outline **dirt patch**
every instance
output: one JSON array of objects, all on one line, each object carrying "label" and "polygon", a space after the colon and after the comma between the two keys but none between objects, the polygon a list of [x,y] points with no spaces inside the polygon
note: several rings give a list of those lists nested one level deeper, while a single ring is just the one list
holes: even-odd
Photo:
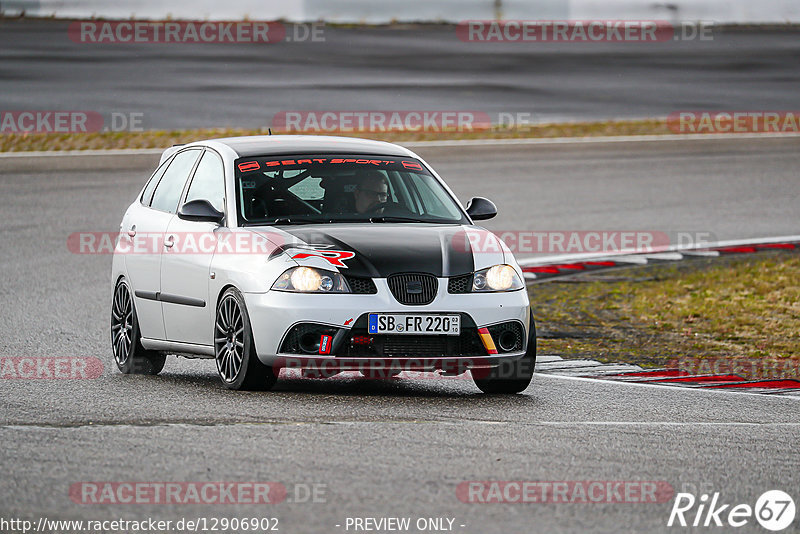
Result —
[{"label": "dirt patch", "polygon": [[[268,134],[268,128],[258,129],[206,129],[184,130],[150,130],[138,132],[111,132],[54,134],[42,133],[0,134],[0,152],[150,148],[158,148],[212,138]],[[338,135],[395,142],[476,139],[501,139],[614,136],[623,135],[671,134],[664,119],[649,119],[647,120],[587,122],[531,125],[513,128],[498,126],[488,130],[478,130],[470,132],[342,132]],[[291,132],[299,134],[319,134],[322,132]]]}]

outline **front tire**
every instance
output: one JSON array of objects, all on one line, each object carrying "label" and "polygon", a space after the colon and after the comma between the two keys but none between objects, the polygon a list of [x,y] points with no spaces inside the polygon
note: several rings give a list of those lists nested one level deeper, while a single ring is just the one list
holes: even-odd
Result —
[{"label": "front tire", "polygon": [[477,370],[471,371],[475,385],[485,394],[515,394],[524,391],[530,384],[533,376],[536,358],[536,334],[534,318],[531,310],[530,315],[530,326],[528,343],[526,353],[520,358],[511,362],[506,362],[488,370]]},{"label": "front tire", "polygon": [[234,288],[229,288],[223,294],[218,304],[215,320],[214,341],[216,364],[219,376],[224,386],[233,390],[267,390],[273,387],[277,379],[271,368],[263,364],[257,357],[253,340],[251,325],[244,300],[240,292]]},{"label": "front tire", "polygon": [[124,279],[118,282],[115,288],[112,304],[111,323],[111,333],[112,349],[115,362],[119,370],[125,374],[133,374],[156,375],[163,369],[166,359],[166,355],[145,349],[141,344],[141,337],[138,320],[130,289],[127,283]]}]

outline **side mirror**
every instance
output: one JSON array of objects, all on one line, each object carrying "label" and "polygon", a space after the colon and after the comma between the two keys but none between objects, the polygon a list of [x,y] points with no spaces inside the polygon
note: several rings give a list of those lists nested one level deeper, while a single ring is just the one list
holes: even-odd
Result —
[{"label": "side mirror", "polygon": [[199,199],[187,202],[182,205],[178,211],[178,218],[185,220],[203,222],[211,222],[221,224],[225,214],[215,209],[209,201]]},{"label": "side mirror", "polygon": [[473,197],[468,203],[466,209],[468,215],[474,220],[485,220],[493,218],[497,215],[497,208],[493,202],[483,197]]}]

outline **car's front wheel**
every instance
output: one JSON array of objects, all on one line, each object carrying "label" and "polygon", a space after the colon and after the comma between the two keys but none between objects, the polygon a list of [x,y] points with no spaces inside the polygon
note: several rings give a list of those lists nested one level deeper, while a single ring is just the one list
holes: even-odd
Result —
[{"label": "car's front wheel", "polygon": [[130,288],[123,278],[117,284],[114,291],[111,314],[111,334],[112,348],[116,365],[122,373],[154,375],[159,373],[164,367],[166,355],[145,349],[141,344],[141,337],[138,320]]},{"label": "car's front wheel", "polygon": [[513,394],[522,392],[529,386],[533,376],[536,358],[536,334],[534,318],[531,310],[530,320],[529,338],[526,353],[520,358],[510,362],[505,362],[498,366],[487,370],[475,370],[471,371],[475,383],[482,392],[489,394]]},{"label": "car's front wheel", "polygon": [[221,381],[227,388],[235,390],[262,390],[269,389],[276,383],[276,375],[269,366],[264,365],[257,357],[249,318],[244,300],[240,292],[234,288],[228,288],[218,302],[215,320],[214,341],[216,365]]}]

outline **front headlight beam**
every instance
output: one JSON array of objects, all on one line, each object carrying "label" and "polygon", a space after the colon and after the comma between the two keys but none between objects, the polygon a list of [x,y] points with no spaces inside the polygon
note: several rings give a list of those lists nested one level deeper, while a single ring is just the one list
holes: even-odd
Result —
[{"label": "front headlight beam", "polygon": [[340,273],[303,266],[291,268],[284,272],[275,282],[272,287],[273,290],[304,293],[350,293],[351,291],[345,279]]},{"label": "front headlight beam", "polygon": [[522,289],[524,284],[513,267],[506,264],[500,264],[475,272],[473,277],[472,288],[472,292],[488,292],[511,291]]}]

